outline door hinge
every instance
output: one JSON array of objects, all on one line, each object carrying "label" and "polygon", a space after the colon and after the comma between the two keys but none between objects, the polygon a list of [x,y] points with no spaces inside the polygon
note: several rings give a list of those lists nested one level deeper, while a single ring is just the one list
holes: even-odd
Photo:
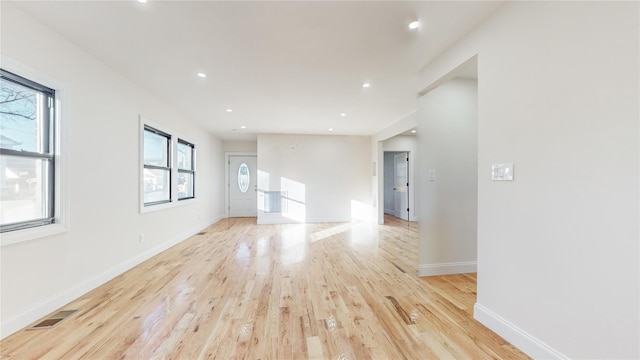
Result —
[{"label": "door hinge", "polygon": [[409,186],[409,183],[406,183],[406,186]]},{"label": "door hinge", "polygon": [[409,210],[411,209],[407,208],[407,212],[409,212]]}]

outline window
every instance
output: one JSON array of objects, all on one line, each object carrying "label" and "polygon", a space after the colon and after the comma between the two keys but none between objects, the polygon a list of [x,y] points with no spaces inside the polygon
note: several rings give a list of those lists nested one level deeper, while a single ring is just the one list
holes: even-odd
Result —
[{"label": "window", "polygon": [[171,131],[159,125],[145,121],[141,115],[140,120],[140,161],[142,165],[140,169],[140,212],[144,213],[163,209],[174,206],[180,201],[184,200],[195,199],[196,152],[194,144],[177,136]]},{"label": "window", "polygon": [[171,201],[171,135],[165,133],[149,126],[145,125],[144,130],[143,165],[143,198],[144,206],[166,203]]},{"label": "window", "polygon": [[238,186],[241,193],[246,193],[248,190],[250,182],[250,174],[248,165],[246,163],[242,163],[239,167],[238,172]]},{"label": "window", "polygon": [[178,175],[177,187],[178,193],[178,200],[194,198],[195,164],[195,146],[192,144],[181,139],[178,139],[177,150],[177,157],[178,165],[177,163]]},{"label": "window", "polygon": [[1,202],[0,213],[0,233],[46,225],[55,223],[55,148],[55,91],[47,87],[1,69],[0,70],[0,198]]}]

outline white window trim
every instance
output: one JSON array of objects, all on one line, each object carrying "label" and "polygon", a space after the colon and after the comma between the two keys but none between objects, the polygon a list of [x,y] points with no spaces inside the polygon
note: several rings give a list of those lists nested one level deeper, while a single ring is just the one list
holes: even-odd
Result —
[{"label": "white window trim", "polygon": [[[139,186],[139,213],[144,214],[163,210],[179,206],[188,205],[197,203],[198,198],[197,193],[194,188],[194,198],[186,198],[178,201],[177,190],[177,186],[178,170],[175,162],[177,151],[177,142],[179,138],[195,145],[195,143],[188,140],[188,137],[184,137],[167,127],[153,122],[146,119],[141,115],[139,115],[139,166],[138,164],[139,172],[138,184]],[[145,125],[166,133],[171,136],[171,152],[170,156],[171,178],[170,202],[147,206],[144,205],[144,132]],[[194,171],[197,166],[197,160],[194,158],[195,162]],[[195,147],[194,149],[194,156],[195,158]]]},{"label": "white window trim", "polygon": [[[177,200],[183,202],[191,199],[195,199],[197,194],[196,187],[197,157],[196,150],[196,146],[194,143],[187,140],[184,137],[178,136],[176,138],[176,157],[178,153],[177,149],[179,142],[182,141],[187,143],[191,145],[191,154],[192,160],[191,164],[192,168],[191,170],[193,175],[192,182],[193,180],[193,197],[177,198]],[[176,175],[177,173],[176,180],[179,176],[180,172],[177,163],[178,162],[176,159]]]},{"label": "white window trim", "polygon": [[0,247],[37,239],[67,232],[70,226],[69,220],[68,181],[68,175],[67,166],[68,162],[67,139],[68,130],[67,126],[69,115],[67,108],[63,106],[66,96],[66,87],[64,83],[49,77],[31,68],[8,57],[2,56],[0,60],[3,69],[21,76],[35,82],[42,84],[55,90],[56,111],[55,132],[55,170],[54,177],[55,181],[54,198],[55,206],[54,211],[55,219],[53,224],[6,232],[0,235]]}]

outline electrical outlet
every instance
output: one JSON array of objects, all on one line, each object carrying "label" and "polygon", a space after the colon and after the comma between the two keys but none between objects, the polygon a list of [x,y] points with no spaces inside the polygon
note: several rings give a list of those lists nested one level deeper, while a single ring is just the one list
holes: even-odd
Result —
[{"label": "electrical outlet", "polygon": [[144,243],[145,240],[144,233],[139,233],[139,243]]}]

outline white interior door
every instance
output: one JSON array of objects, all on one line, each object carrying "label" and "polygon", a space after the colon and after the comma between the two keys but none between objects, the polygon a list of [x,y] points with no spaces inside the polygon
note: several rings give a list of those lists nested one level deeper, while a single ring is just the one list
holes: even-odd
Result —
[{"label": "white interior door", "polygon": [[405,152],[394,155],[394,186],[395,208],[395,216],[407,221],[409,220],[408,213],[408,171],[408,154]]},{"label": "white interior door", "polygon": [[229,177],[228,181],[229,197],[229,217],[257,217],[257,161],[256,156],[229,156]]}]

